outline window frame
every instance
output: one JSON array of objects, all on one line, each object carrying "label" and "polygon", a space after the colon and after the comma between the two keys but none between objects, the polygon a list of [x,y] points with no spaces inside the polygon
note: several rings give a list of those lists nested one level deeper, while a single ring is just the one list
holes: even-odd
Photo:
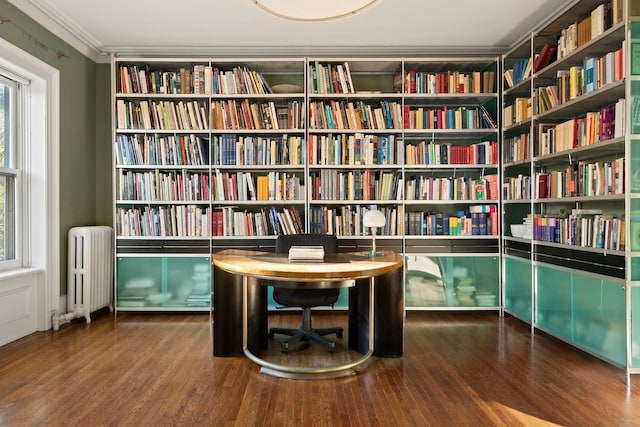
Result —
[{"label": "window frame", "polygon": [[[6,227],[9,228],[9,223],[13,228],[12,238],[13,248],[12,259],[0,260],[0,271],[5,271],[23,267],[23,245],[24,237],[21,218],[25,215],[22,209],[23,204],[22,175],[21,151],[24,146],[28,121],[26,112],[28,111],[28,83],[20,79],[14,79],[12,75],[0,68],[0,84],[10,87],[12,92],[9,105],[10,109],[8,118],[10,132],[4,145],[9,145],[9,166],[0,165],[0,177],[11,178],[15,184],[11,186],[7,185],[5,213],[10,218],[5,218]],[[11,205],[9,209],[9,200]]]}]

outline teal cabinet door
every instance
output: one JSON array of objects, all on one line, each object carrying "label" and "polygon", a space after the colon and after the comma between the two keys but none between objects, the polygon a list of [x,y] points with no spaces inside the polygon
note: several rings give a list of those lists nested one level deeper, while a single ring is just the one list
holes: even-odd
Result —
[{"label": "teal cabinet door", "polygon": [[498,308],[500,303],[499,296],[499,277],[500,267],[499,256],[461,256],[439,255],[407,255],[405,259],[405,307],[410,308],[444,308],[455,307],[478,308]]},{"label": "teal cabinet door", "polygon": [[573,273],[573,295],[574,307],[573,311],[574,325],[574,340],[576,344],[618,364],[626,365],[626,353],[625,292],[623,284],[605,280],[601,278]]},{"label": "teal cabinet door", "polygon": [[577,271],[558,268],[548,265],[536,265],[537,281],[536,316],[537,326],[582,348],[622,366],[626,366],[626,294],[623,282],[606,279],[602,276],[584,274]]},{"label": "teal cabinet door", "polygon": [[[640,314],[632,317],[631,331],[631,339],[632,343],[631,346],[632,350],[631,355],[631,367],[635,369],[640,369]],[[632,308],[631,306],[632,313],[640,313],[640,286],[633,286],[631,290]]]},{"label": "teal cabinet door", "polygon": [[537,283],[537,296],[536,321],[539,327],[559,336],[569,341],[573,340],[572,303],[572,297],[571,274],[569,271],[559,270],[549,266],[536,265]]},{"label": "teal cabinet door", "polygon": [[532,322],[532,294],[533,290],[532,283],[532,264],[530,260],[505,256],[504,259],[504,276],[503,280],[504,288],[504,307],[506,311],[528,322]]},{"label": "teal cabinet door", "polygon": [[116,305],[118,309],[160,310],[164,309],[195,310],[209,310],[211,303],[211,291],[210,256],[153,256],[117,256],[116,294]]}]

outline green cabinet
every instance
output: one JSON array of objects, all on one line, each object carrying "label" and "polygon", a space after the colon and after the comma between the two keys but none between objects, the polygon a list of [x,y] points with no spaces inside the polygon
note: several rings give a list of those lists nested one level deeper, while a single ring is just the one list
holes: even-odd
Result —
[{"label": "green cabinet", "polygon": [[572,273],[574,325],[574,341],[580,346],[624,366],[626,360],[625,347],[626,349],[625,296],[624,284],[601,278]]},{"label": "green cabinet", "polygon": [[587,274],[554,266],[538,264],[536,270],[537,299],[536,304],[536,319],[537,327],[617,364],[622,366],[626,366],[626,298],[624,282],[603,276]]},{"label": "green cabinet", "polygon": [[504,308],[507,312],[520,318],[530,323],[532,322],[532,307],[533,303],[532,296],[532,265],[530,260],[505,255],[503,264],[504,266],[503,280],[504,292]]},{"label": "green cabinet", "polygon": [[405,305],[407,309],[450,308],[473,308],[484,309],[499,308],[500,261],[498,255],[406,255],[405,260]]},{"label": "green cabinet", "polygon": [[569,271],[561,269],[557,269],[551,266],[537,265],[536,270],[537,283],[536,322],[539,327],[570,341],[572,340],[572,298],[571,275]]},{"label": "green cabinet", "polygon": [[[635,370],[640,370],[640,315],[631,318],[631,367]],[[632,313],[640,313],[640,286],[631,286],[631,309]]]},{"label": "green cabinet", "polygon": [[129,310],[152,311],[158,309],[170,309],[190,311],[209,311],[211,303],[211,256],[147,255],[142,256],[124,255],[118,256],[116,266],[116,306],[118,310]]}]

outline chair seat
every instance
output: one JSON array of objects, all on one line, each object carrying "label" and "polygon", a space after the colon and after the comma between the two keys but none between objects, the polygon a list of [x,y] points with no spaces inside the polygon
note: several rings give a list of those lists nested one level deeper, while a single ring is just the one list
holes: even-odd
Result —
[{"label": "chair seat", "polygon": [[275,287],[273,293],[273,297],[277,304],[287,307],[299,307],[303,308],[321,306],[333,306],[336,302],[339,296],[339,289],[309,289],[311,290],[297,289],[281,288]]}]

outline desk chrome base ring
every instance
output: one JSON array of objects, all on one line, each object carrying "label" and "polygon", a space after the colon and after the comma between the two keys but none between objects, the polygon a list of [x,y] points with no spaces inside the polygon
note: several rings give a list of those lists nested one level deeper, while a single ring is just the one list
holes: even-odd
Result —
[{"label": "desk chrome base ring", "polygon": [[363,363],[373,355],[374,347],[374,277],[369,277],[369,349],[363,356],[352,362],[342,365],[327,367],[310,367],[290,366],[272,363],[258,357],[249,351],[247,340],[247,319],[248,305],[247,301],[248,283],[248,277],[244,275],[243,280],[243,352],[249,359],[261,366],[260,372],[269,375],[281,378],[306,380],[327,379],[338,378],[357,374],[353,368]]},{"label": "desk chrome base ring", "polygon": [[345,370],[328,373],[311,373],[313,372],[301,373],[285,372],[281,370],[277,370],[269,368],[263,367],[260,369],[260,373],[280,378],[303,380],[332,379],[355,375],[356,373],[353,369],[349,369]]}]

